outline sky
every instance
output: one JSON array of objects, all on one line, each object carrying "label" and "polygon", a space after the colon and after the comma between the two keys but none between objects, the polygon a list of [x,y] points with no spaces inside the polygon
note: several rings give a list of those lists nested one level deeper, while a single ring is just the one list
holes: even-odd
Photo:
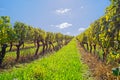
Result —
[{"label": "sky", "polygon": [[77,35],[84,31],[89,25],[103,15],[104,15],[105,10],[108,5],[109,7],[110,1],[108,0],[0,0],[0,16],[10,16],[12,25],[14,25],[15,22],[18,21],[25,23],[34,27],[38,27],[46,31],[55,32],[60,32],[64,34],[73,35]]}]

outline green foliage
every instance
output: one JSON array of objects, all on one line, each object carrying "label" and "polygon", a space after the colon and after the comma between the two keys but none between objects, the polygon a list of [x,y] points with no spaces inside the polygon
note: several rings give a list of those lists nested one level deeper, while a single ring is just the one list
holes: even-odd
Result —
[{"label": "green foliage", "polygon": [[55,34],[51,32],[47,32],[46,35],[46,40],[51,41],[51,42],[55,41]]},{"label": "green foliage", "polygon": [[0,44],[3,44],[8,42],[8,33],[10,29],[9,29],[11,25],[10,24],[10,17],[6,16],[0,16]]},{"label": "green foliage", "polygon": [[[105,15],[101,17],[97,20],[93,22],[87,30],[81,34],[77,36],[77,40],[78,38],[79,42],[85,44],[83,43],[88,43],[90,47],[91,45],[93,46],[97,45],[97,48],[101,48],[103,51],[103,59],[106,60],[111,51],[115,51],[116,54],[119,51],[120,47],[120,34],[119,36],[120,32],[120,26],[119,28],[120,24],[119,20],[120,18],[120,6],[119,8],[120,4],[120,1],[118,0],[110,0],[111,2],[110,6],[107,7],[105,13]],[[92,50],[92,47],[91,48]]]},{"label": "green foliage", "polygon": [[118,76],[120,76],[120,68],[119,67],[117,68],[112,68],[113,75]]},{"label": "green foliage", "polygon": [[34,34],[34,28],[32,26],[28,26],[27,30],[26,37],[25,41],[31,41],[29,42],[33,41],[35,36],[34,37],[35,32]]},{"label": "green foliage", "polygon": [[28,30],[26,29],[28,28],[26,24],[19,22],[15,22],[14,29],[16,36],[16,40],[18,41],[25,40],[25,39],[27,35]]}]

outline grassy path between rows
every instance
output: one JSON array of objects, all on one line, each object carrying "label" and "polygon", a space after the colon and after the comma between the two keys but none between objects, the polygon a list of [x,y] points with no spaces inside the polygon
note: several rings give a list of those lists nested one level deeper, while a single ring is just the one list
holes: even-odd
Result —
[{"label": "grassy path between rows", "polygon": [[42,58],[37,60],[30,63],[29,63],[18,65],[19,68],[13,67],[15,68],[2,72],[4,73],[0,73],[0,80],[89,80],[87,75],[89,74],[87,65],[83,64],[83,62],[81,60],[81,56],[78,49],[77,48],[77,44],[75,40],[74,39],[66,46],[65,46],[57,52],[53,53],[55,54],[46,55],[46,56]]}]

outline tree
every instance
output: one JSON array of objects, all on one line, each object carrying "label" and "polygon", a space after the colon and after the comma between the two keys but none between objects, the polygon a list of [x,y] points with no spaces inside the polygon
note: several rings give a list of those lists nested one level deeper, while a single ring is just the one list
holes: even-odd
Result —
[{"label": "tree", "polygon": [[10,28],[9,29],[7,32],[8,34],[8,38],[10,46],[9,52],[10,51],[12,50],[13,42],[15,42],[15,37],[16,35],[14,30],[12,27]]},{"label": "tree", "polygon": [[57,44],[59,50],[62,46],[63,34],[59,33],[56,33],[55,37]]},{"label": "tree", "polygon": [[7,43],[8,41],[9,43],[8,38],[8,33],[10,26],[10,17],[8,16],[0,16],[0,43],[1,47],[0,51],[1,49],[0,54],[0,67],[2,63],[6,53]]},{"label": "tree", "polygon": [[36,49],[35,56],[37,56],[39,50],[41,38],[40,32],[41,34],[41,29],[37,28],[34,28],[34,37],[35,35],[34,40],[35,41],[37,46],[36,45],[37,48]]},{"label": "tree", "polygon": [[54,49],[55,36],[55,34],[51,32],[47,32],[46,40],[47,42],[47,49],[49,45],[49,50],[53,51]]},{"label": "tree", "polygon": [[27,25],[23,23],[19,22],[15,22],[14,27],[15,32],[16,36],[16,45],[17,49],[16,56],[17,54],[16,59],[16,61],[18,61],[20,56],[20,48],[23,43],[24,45],[24,41],[26,37],[27,31]]}]

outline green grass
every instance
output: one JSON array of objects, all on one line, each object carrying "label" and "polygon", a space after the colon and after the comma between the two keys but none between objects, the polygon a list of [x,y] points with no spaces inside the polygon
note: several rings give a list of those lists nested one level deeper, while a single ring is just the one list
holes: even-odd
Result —
[{"label": "green grass", "polygon": [[53,54],[48,55],[38,60],[32,62],[28,64],[18,65],[20,68],[15,68],[15,67],[12,69],[8,71],[4,71],[4,72],[0,74],[0,80],[88,80],[87,77],[88,77],[87,74],[89,74],[88,69],[88,67],[84,64],[82,63],[80,53],[78,51],[77,46],[75,40],[72,40],[68,45],[63,47],[62,49],[57,52]]}]

